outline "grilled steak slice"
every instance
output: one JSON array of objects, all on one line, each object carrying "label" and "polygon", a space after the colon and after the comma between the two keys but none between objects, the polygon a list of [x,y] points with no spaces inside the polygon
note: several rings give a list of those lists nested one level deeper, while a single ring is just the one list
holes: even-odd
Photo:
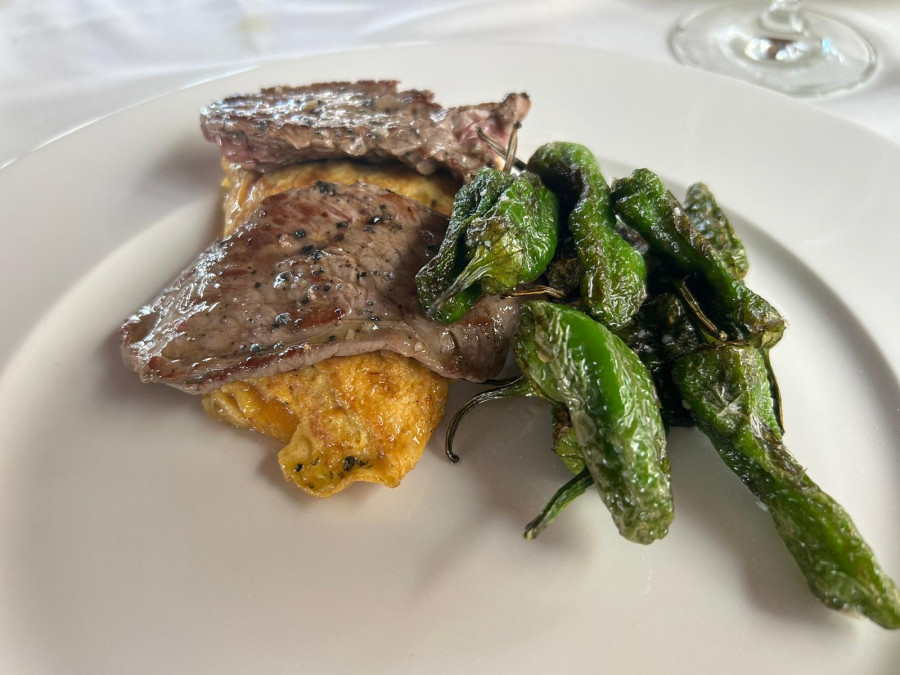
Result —
[{"label": "grilled steak slice", "polygon": [[516,302],[495,297],[483,298],[460,323],[445,327],[424,315],[417,300],[414,275],[436,250],[448,223],[446,217],[416,202],[376,186],[361,184],[346,186],[320,182],[310,187],[267,197],[247,223],[206,249],[165,291],[126,322],[121,329],[124,360],[146,381],[162,382],[191,393],[206,393],[229,381],[284,372],[332,357],[387,349],[418,360],[445,377],[482,381],[499,373],[518,319]]},{"label": "grilled steak slice", "polygon": [[397,159],[426,176],[445,166],[458,178],[468,181],[485,165],[496,165],[496,156],[477,135],[478,128],[505,145],[515,123],[527,114],[531,102],[525,94],[509,94],[501,102],[445,109],[433,102],[431,91],[398,91],[396,80],[322,83],[299,87],[277,87],[264,89],[257,94],[232,96],[211,104],[201,111],[201,125],[206,139],[219,144],[225,157],[247,169],[266,173],[300,161],[337,157],[365,158],[370,161]]}]

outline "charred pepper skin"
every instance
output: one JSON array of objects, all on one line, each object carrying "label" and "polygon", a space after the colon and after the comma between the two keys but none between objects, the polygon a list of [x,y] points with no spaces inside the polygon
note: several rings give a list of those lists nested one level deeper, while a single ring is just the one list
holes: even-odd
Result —
[{"label": "charred pepper skin", "polygon": [[888,629],[900,629],[900,593],[894,583],[882,570],[870,549],[843,508],[813,482],[784,446],[781,431],[775,416],[767,365],[762,350],[747,346],[719,345],[700,350],[677,361],[673,368],[673,377],[699,428],[707,435],[726,464],[766,506],[779,534],[797,563],[816,597],[830,608],[859,613]]},{"label": "charred pepper skin", "polygon": [[622,536],[632,541],[647,544],[665,536],[674,514],[664,427],[650,374],[635,354],[605,326],[575,309],[543,301],[530,301],[523,306],[519,328],[513,340],[514,356],[524,375],[542,396],[566,407],[587,467]]},{"label": "charred pepper skin", "polygon": [[514,290],[518,284],[531,282],[543,273],[553,256],[558,243],[558,200],[552,192],[546,188],[535,174],[523,170],[501,194],[487,217],[472,220],[466,232],[466,246],[469,253],[467,266],[455,283],[463,287],[469,286],[468,278],[479,281],[485,294],[499,294]]},{"label": "charred pepper skin", "polygon": [[638,169],[628,177],[618,180],[613,188],[612,197],[615,211],[625,223],[636,230],[647,241],[651,252],[687,276],[689,282],[700,281],[699,298],[708,306],[707,314],[715,320],[718,327],[726,332],[728,340],[751,344],[758,347],[772,347],[779,341],[785,328],[784,319],[768,302],[753,292],[730,270],[727,262],[713,244],[694,227],[678,200],[667,190],[657,175],[646,169]]},{"label": "charred pepper skin", "polygon": [[452,323],[462,318],[482,294],[500,294],[512,291],[520,284],[533,281],[544,272],[556,249],[558,237],[558,201],[533,173],[523,172],[515,176],[486,168],[481,170],[472,182],[460,190],[455,201],[447,234],[436,256],[425,265],[416,276],[417,292],[420,302],[430,316],[443,323]]},{"label": "charred pepper skin", "polygon": [[689,318],[689,312],[680,299],[672,292],[665,291],[651,296],[643,305],[632,323],[616,333],[638,356],[652,375],[661,406],[661,412],[666,426],[694,426],[693,418],[683,406],[681,397],[671,379],[671,367],[676,360],[698,349],[703,343],[700,335]]},{"label": "charred pepper skin", "polygon": [[748,271],[748,261],[744,245],[737,236],[726,215],[718,205],[714,195],[706,184],[698,182],[688,187],[684,204],[685,213],[694,226],[719,252],[732,274],[739,279],[743,279]]},{"label": "charred pepper skin", "polygon": [[596,159],[589,149],[577,143],[553,142],[541,146],[530,158],[527,165],[561,200],[561,220],[566,226],[563,238],[571,237],[580,269],[581,300],[592,316],[612,329],[620,328],[628,324],[646,296],[646,281],[647,271],[642,256],[616,232],[616,216],[612,207],[609,188]]}]

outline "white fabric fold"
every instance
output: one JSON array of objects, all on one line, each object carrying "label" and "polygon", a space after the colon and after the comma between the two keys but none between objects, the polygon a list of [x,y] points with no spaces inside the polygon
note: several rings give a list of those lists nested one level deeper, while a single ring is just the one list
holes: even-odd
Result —
[{"label": "white fabric fold", "polygon": [[[668,34],[678,17],[702,4],[683,0],[298,0],[190,0],[144,3],[133,0],[0,0],[0,122],[9,132],[0,135],[0,165],[67,130],[118,109],[210,77],[266,61],[343,49],[404,42],[495,41],[502,59],[502,42],[575,45],[604,49],[662,62],[676,62],[668,46]],[[900,142],[900,5],[878,0],[860,0],[853,4],[822,0],[808,5],[846,18],[864,31],[879,51],[882,63],[870,84],[851,93],[811,101],[811,104]]]}]

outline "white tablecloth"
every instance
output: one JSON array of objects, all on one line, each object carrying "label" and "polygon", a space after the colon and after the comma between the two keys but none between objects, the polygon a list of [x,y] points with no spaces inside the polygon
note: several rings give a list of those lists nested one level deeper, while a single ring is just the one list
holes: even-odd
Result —
[{"label": "white tablecloth", "polygon": [[[1,166],[55,136],[111,112],[190,83],[266,61],[354,47],[406,42],[455,41],[508,41],[576,45],[606,49],[661,62],[675,62],[668,45],[668,34],[679,17],[702,3],[684,0],[197,0],[145,2],[133,0],[0,0],[0,162]],[[866,33],[882,59],[874,79],[864,88],[809,103],[900,142],[900,4],[892,0],[858,0],[852,3],[825,0],[809,1],[809,7],[844,17]]]}]

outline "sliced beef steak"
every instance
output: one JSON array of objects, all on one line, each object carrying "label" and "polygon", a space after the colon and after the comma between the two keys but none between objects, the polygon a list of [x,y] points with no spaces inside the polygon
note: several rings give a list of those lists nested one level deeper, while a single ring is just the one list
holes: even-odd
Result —
[{"label": "sliced beef steak", "polygon": [[211,104],[201,111],[201,125],[206,139],[219,144],[225,157],[247,169],[266,173],[300,161],[337,157],[365,158],[370,161],[397,159],[427,176],[444,166],[462,180],[469,181],[482,166],[495,164],[497,157],[477,135],[478,127],[505,146],[515,123],[525,117],[531,104],[526,94],[509,94],[501,102],[444,109],[433,101],[432,92],[415,90],[397,91],[397,81],[324,82],[301,87],[277,87],[264,89],[257,94],[232,96]]},{"label": "sliced beef steak", "polygon": [[424,316],[416,296],[414,275],[436,251],[447,225],[446,217],[404,197],[369,184],[345,186],[321,182],[312,187],[269,196],[246,224],[206,249],[165,291],[122,325],[123,357],[144,381],[162,382],[195,394],[210,391],[229,381],[288,371],[332,357],[387,349],[415,359],[445,377],[482,381],[500,372],[518,319],[516,302],[495,297],[483,298],[461,322],[446,327]]}]

